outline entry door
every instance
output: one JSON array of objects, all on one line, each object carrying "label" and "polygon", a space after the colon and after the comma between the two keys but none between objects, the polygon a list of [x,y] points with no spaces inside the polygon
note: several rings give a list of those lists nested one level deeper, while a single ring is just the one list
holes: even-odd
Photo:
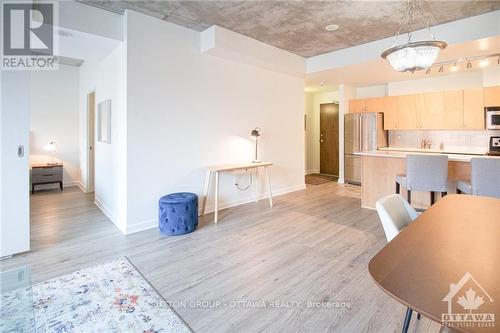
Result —
[{"label": "entry door", "polygon": [[94,163],[95,165],[94,159],[95,141],[94,143],[95,137],[95,92],[91,92],[88,96],[88,145],[87,150],[88,148],[88,191],[93,193],[94,189]]},{"label": "entry door", "polygon": [[320,172],[326,174],[334,175],[338,176],[339,172],[339,105],[332,103],[328,104],[321,104],[320,107]]}]

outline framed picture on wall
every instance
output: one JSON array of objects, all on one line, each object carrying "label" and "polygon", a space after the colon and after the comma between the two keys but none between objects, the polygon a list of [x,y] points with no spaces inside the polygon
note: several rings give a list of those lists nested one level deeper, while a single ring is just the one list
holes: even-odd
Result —
[{"label": "framed picture on wall", "polygon": [[106,100],[98,104],[97,125],[97,130],[98,142],[111,143],[111,100]]}]

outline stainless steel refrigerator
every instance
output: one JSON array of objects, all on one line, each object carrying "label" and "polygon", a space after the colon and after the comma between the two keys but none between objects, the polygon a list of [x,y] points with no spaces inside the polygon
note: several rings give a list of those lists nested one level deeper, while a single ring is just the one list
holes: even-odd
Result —
[{"label": "stainless steel refrigerator", "polygon": [[344,177],[346,182],[356,184],[361,184],[361,157],[353,153],[364,151],[377,150],[378,148],[387,146],[387,132],[383,128],[383,113],[349,113],[345,114],[344,125],[344,133],[345,175]]}]

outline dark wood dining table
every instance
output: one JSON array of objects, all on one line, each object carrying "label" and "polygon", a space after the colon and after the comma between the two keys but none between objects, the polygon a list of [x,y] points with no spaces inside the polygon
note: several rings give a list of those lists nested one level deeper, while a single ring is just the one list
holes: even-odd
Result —
[{"label": "dark wood dining table", "polygon": [[369,272],[377,284],[387,293],[402,304],[428,318],[449,327],[454,331],[469,332],[500,332],[500,199],[466,195],[457,195],[452,194],[444,197],[428,209],[402,231],[369,261]]}]

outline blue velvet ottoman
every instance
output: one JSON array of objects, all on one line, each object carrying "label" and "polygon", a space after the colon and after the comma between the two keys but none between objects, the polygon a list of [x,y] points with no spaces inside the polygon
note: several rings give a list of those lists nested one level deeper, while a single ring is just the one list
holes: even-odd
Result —
[{"label": "blue velvet ottoman", "polygon": [[181,193],[175,193],[163,196],[159,201],[159,227],[162,234],[169,235],[182,235],[192,232],[197,228],[198,222],[198,199],[197,195],[192,193],[183,192]]}]

